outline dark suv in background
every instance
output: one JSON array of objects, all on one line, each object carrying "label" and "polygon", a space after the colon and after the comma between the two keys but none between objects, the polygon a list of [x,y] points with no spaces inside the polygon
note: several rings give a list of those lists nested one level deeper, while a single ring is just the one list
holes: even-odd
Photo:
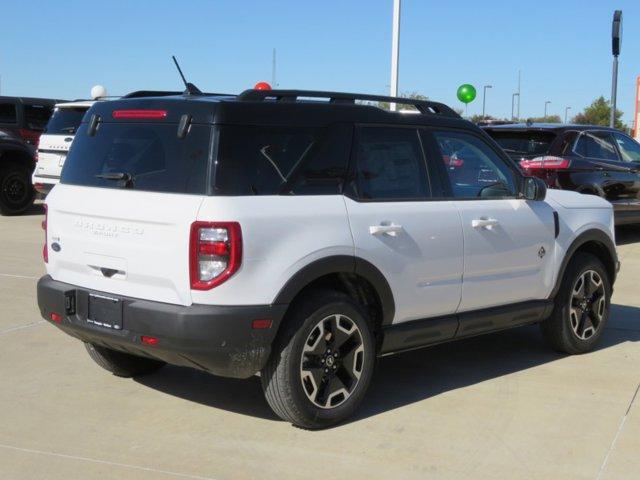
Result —
[{"label": "dark suv in background", "polygon": [[35,166],[35,156],[39,138],[53,112],[54,105],[62,100],[36,98],[16,97],[0,97],[0,215],[15,215],[25,212],[31,205],[35,197],[31,176]]},{"label": "dark suv in background", "polygon": [[582,193],[597,195],[610,201],[614,207],[616,224],[640,223],[640,144],[627,135],[615,129],[599,126],[552,124],[511,124],[484,127],[485,131],[516,161],[526,173],[543,179],[550,188],[574,190]]}]

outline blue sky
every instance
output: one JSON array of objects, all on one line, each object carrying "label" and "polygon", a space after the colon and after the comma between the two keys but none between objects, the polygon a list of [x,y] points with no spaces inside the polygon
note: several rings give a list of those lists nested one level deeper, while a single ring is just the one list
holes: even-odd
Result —
[{"label": "blue sky", "polygon": [[[138,89],[178,89],[182,87],[169,57],[176,53],[188,78],[203,90],[234,93],[250,87],[258,80],[270,81],[272,47],[278,50],[277,78],[280,87],[386,93],[389,82],[392,0],[253,1],[234,0],[69,1],[2,1],[3,33],[0,48],[1,94],[69,98],[87,97],[92,84],[105,84],[110,94],[122,94]],[[481,90],[486,83],[494,86],[487,95],[487,114],[511,116],[511,95],[517,87],[517,70],[522,69],[522,117],[543,115],[545,101],[550,99],[549,113],[563,116],[566,105],[576,114],[599,95],[610,96],[611,68],[610,32],[613,9],[624,10],[624,35],[620,62],[618,107],[624,111],[624,120],[632,122],[635,78],[640,74],[640,4],[639,0],[471,1],[403,0],[399,83],[401,92],[416,91],[459,108],[454,92],[461,83],[471,83]],[[469,114],[481,112],[481,94],[469,107]]]}]

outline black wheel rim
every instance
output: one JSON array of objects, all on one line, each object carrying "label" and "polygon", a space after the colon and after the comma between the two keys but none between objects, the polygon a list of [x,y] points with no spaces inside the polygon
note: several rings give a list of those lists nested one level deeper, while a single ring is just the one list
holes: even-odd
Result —
[{"label": "black wheel rim", "polygon": [[335,408],[343,403],[352,395],[358,384],[363,371],[365,359],[365,353],[362,333],[355,322],[345,315],[335,314],[324,318],[316,324],[307,337],[303,347],[300,366],[300,376],[306,397],[316,406],[325,409]]},{"label": "black wheel rim", "polygon": [[603,281],[600,275],[595,270],[587,270],[580,275],[575,282],[570,301],[569,310],[569,319],[573,333],[581,340],[586,340],[594,336],[599,329],[604,317],[606,309],[606,294]]},{"label": "black wheel rim", "polygon": [[24,176],[17,172],[15,173],[11,173],[4,178],[0,187],[0,192],[4,204],[14,207],[20,207],[29,199],[29,186],[27,181],[25,181]]}]

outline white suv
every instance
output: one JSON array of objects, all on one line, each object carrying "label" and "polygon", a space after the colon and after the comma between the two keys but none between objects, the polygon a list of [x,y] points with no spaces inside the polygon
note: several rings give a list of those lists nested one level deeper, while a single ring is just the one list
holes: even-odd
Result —
[{"label": "white suv", "polygon": [[[223,376],[242,378],[260,374],[267,401],[278,416],[300,427],[319,428],[339,422],[352,414],[364,396],[371,379],[376,357],[522,325],[539,323],[552,348],[573,354],[592,350],[607,322],[612,287],[618,270],[611,204],[597,197],[547,189],[539,179],[527,178],[485,133],[440,103],[328,92],[250,90],[236,96],[143,94],[93,105],[79,131],[57,187],[49,194],[44,255],[47,273],[38,284],[38,301],[43,318],[84,342],[93,360],[119,377],[152,373],[166,363],[192,367]],[[421,114],[406,115],[377,108],[372,102],[411,103]]]},{"label": "white suv", "polygon": [[34,187],[38,193],[45,195],[59,182],[61,171],[77,130],[85,113],[96,101],[76,101],[56,104],[54,111],[43,133],[40,137],[38,145],[35,168],[32,177]]}]

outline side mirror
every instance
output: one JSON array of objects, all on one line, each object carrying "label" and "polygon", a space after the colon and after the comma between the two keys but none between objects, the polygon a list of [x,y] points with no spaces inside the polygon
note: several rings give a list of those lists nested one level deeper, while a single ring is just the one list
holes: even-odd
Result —
[{"label": "side mirror", "polygon": [[522,197],[528,200],[537,201],[541,201],[545,199],[547,187],[545,182],[541,179],[536,177],[525,177],[523,182]]}]

